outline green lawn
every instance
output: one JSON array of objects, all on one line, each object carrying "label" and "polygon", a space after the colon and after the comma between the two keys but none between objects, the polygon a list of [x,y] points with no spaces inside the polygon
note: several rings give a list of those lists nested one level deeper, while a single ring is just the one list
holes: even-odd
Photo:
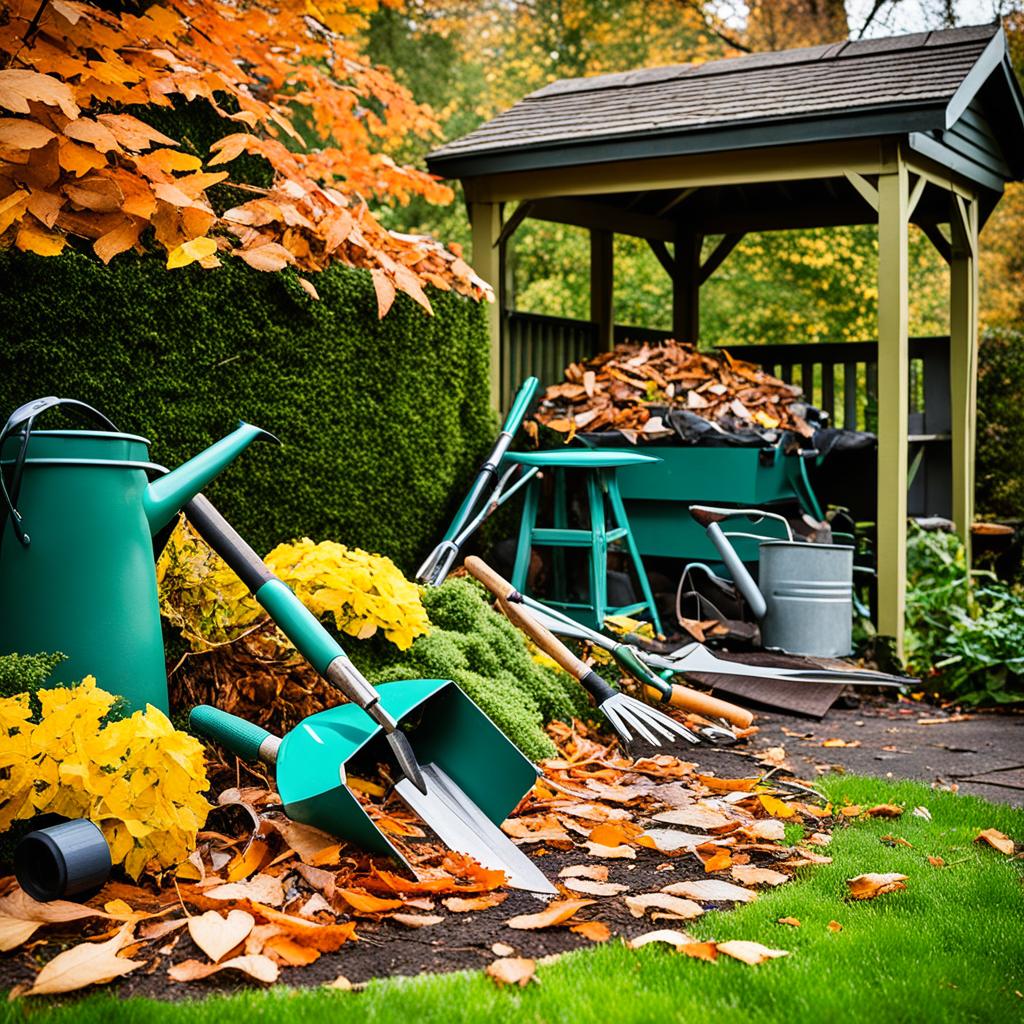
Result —
[{"label": "green lawn", "polygon": [[[917,783],[892,783],[856,777],[835,777],[822,782],[831,799],[866,804],[897,802],[909,808],[901,819],[860,821],[837,828],[829,852],[835,859],[734,913],[709,913],[688,931],[701,938],[748,938],[791,951],[791,956],[753,967],[721,957],[713,964],[694,960],[661,947],[630,951],[617,942],[567,956],[537,972],[540,982],[522,990],[500,990],[479,972],[375,982],[362,992],[272,990],[177,1004],[115,999],[101,993],[60,1007],[22,1001],[0,1008],[0,1024],[28,1019],[53,1024],[115,1024],[150,1021],[184,1024],[249,1024],[298,1020],[302,1024],[401,1021],[413,1024],[508,1021],[621,1024],[674,1020],[713,1024],[731,1021],[824,1023],[833,1021],[922,1022],[980,1020],[989,1023],[1024,1020],[1024,863],[971,842],[981,828],[994,828],[1024,841],[1024,812],[976,799],[935,792]],[[845,901],[845,878],[867,872],[900,872],[909,876],[906,890],[856,904]],[[907,839],[914,848],[887,846],[880,838],[888,833]],[[925,805],[933,815],[931,822],[908,814],[915,805]],[[801,920],[800,929],[775,923],[783,915]],[[935,869],[927,855],[942,857],[948,866]],[[827,929],[833,919],[843,924],[841,933]]]}]

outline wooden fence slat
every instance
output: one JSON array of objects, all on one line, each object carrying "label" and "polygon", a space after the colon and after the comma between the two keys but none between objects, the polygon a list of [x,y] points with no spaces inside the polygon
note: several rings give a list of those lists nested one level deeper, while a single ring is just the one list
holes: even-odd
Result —
[{"label": "wooden fence slat", "polygon": [[844,403],[843,429],[858,430],[858,396],[857,391],[858,363],[847,362],[843,364],[844,370],[843,374],[844,378],[843,387]]},{"label": "wooden fence slat", "polygon": [[829,422],[835,426],[835,411],[834,378],[835,364],[830,362],[822,363],[821,372],[821,400],[820,407],[829,417]]}]

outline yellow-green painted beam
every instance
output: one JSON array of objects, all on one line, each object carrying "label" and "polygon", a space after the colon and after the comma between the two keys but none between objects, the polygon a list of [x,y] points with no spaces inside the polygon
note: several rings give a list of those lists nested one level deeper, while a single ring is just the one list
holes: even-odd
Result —
[{"label": "yellow-green painted beam", "polygon": [[895,638],[897,650],[902,654],[906,587],[907,459],[909,396],[908,319],[908,170],[897,154],[893,168],[878,177],[878,190],[878,463],[877,536],[876,548],[878,583],[878,631]]},{"label": "yellow-green painted beam", "polygon": [[960,195],[951,195],[950,377],[951,406],[953,518],[970,558],[971,528],[974,516],[974,457],[976,422],[978,243],[978,201],[965,201]]},{"label": "yellow-green painted beam", "polygon": [[501,208],[499,203],[469,202],[471,228],[472,250],[471,263],[476,273],[494,289],[495,301],[488,306],[487,319],[490,347],[489,387],[492,407],[500,411],[504,398],[501,393],[501,318],[502,288],[500,258],[501,247],[497,245],[501,232]]}]

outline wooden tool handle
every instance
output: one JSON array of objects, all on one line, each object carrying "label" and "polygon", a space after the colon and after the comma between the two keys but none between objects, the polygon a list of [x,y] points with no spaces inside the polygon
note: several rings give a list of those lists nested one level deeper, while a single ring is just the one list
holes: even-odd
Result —
[{"label": "wooden tool handle", "polygon": [[[706,716],[722,718],[741,728],[748,728],[753,720],[753,715],[748,710],[698,691],[673,683],[668,700],[670,705]],[[654,701],[664,700],[661,693],[649,685],[646,689],[647,696]]]},{"label": "wooden tool handle", "polygon": [[501,600],[500,605],[504,613],[513,624],[533,639],[537,646],[559,664],[562,668],[576,679],[581,680],[591,672],[590,667],[570,651],[564,644],[521,605]]},{"label": "wooden tool handle", "polygon": [[472,576],[487,587],[500,601],[506,601],[509,596],[515,592],[515,588],[478,556],[469,556],[464,563],[465,567]]}]

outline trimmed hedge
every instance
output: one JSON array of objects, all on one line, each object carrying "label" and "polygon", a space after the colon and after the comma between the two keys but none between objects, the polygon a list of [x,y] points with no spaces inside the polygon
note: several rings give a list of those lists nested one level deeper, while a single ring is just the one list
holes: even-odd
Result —
[{"label": "trimmed hedge", "polygon": [[309,299],[292,271],[266,275],[232,259],[211,272],[192,266],[169,272],[157,258],[121,256],[107,267],[79,251],[49,258],[9,251],[0,253],[0,337],[0,411],[4,415],[30,398],[50,394],[79,398],[105,412],[122,430],[150,437],[152,460],[172,468],[231,430],[240,418],[274,432],[286,445],[255,444],[207,490],[211,498],[260,553],[294,537],[328,538],[391,555],[408,573],[437,540],[496,430],[488,400],[488,348],[484,311],[476,302],[432,289],[433,318],[402,295],[384,320],[378,321],[370,273],[338,266],[312,276],[321,301]]}]

